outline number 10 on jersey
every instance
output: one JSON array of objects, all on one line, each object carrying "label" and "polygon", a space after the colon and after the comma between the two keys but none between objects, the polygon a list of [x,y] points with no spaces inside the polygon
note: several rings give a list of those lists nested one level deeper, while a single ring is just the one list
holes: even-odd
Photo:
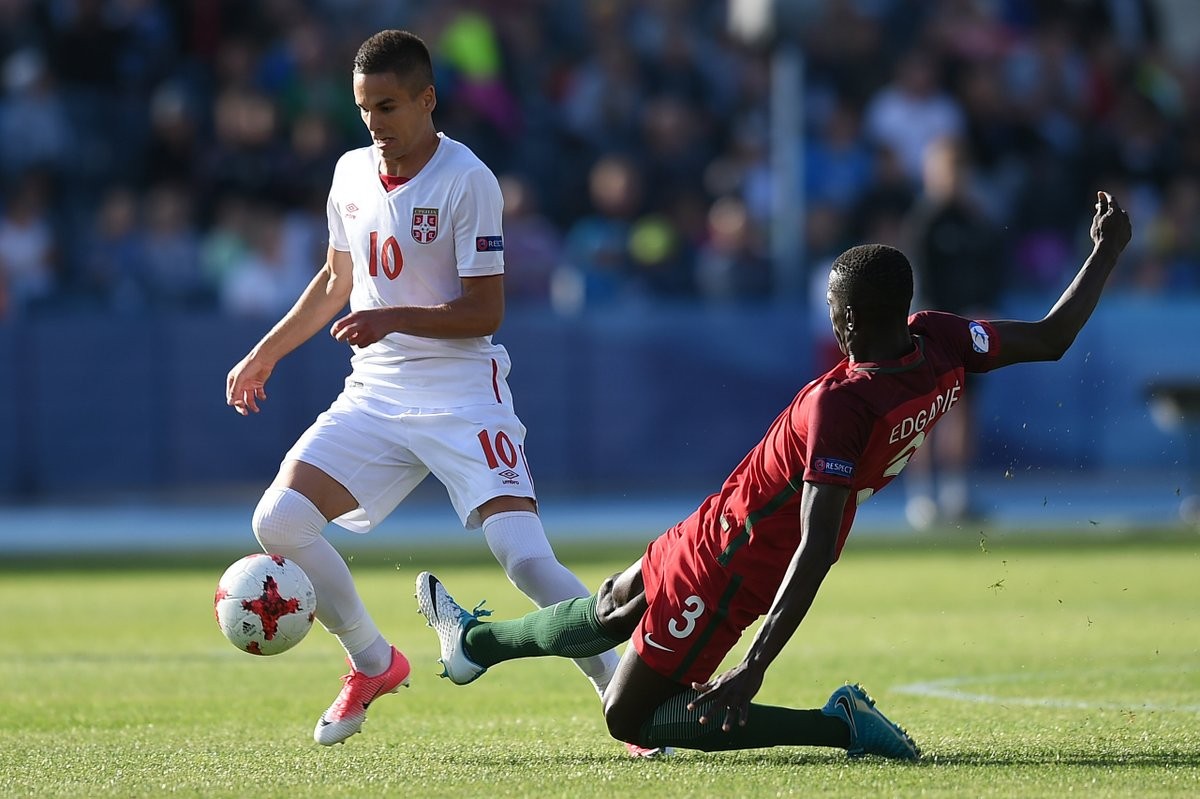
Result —
[{"label": "number 10 on jersey", "polygon": [[403,255],[398,241],[395,236],[389,236],[384,242],[381,249],[378,243],[378,231],[370,231],[370,251],[368,268],[369,274],[372,278],[378,277],[381,265],[384,276],[390,280],[396,279],[402,271],[403,265]]}]

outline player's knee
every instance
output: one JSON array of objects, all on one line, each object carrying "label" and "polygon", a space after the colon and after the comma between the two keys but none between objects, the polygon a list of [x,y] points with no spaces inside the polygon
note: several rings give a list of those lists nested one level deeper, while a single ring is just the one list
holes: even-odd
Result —
[{"label": "player's knee", "polygon": [[326,519],[307,498],[293,489],[270,487],[262,496],[252,516],[252,529],[256,538],[265,551],[284,553],[307,545],[320,535],[326,523]]},{"label": "player's knee", "polygon": [[619,741],[637,744],[641,744],[640,738],[645,719],[644,708],[630,708],[627,703],[622,703],[619,697],[606,697],[604,715],[606,726],[610,736]]}]

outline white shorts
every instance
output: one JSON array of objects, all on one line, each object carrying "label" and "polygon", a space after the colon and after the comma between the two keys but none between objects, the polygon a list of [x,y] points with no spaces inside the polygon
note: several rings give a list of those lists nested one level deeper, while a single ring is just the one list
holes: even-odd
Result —
[{"label": "white shorts", "polygon": [[283,458],[298,460],[319,468],[345,487],[361,506],[333,521],[352,532],[365,533],[381,521],[431,472],[445,486],[454,509],[467,529],[477,529],[481,524],[477,508],[490,499],[501,496],[536,497],[523,446],[526,430],[509,404],[485,404],[446,409],[405,408],[358,389],[348,388],[321,414]]}]

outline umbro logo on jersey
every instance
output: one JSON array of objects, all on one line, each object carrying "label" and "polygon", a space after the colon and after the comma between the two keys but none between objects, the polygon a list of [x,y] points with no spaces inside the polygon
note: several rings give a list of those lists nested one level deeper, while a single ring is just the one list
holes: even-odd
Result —
[{"label": "umbro logo on jersey", "polygon": [[348,219],[356,219],[356,214],[359,210],[358,206],[353,203],[350,203],[345,206],[345,211],[344,216]]},{"label": "umbro logo on jersey", "polygon": [[433,208],[413,208],[411,231],[413,239],[418,243],[423,244],[431,243],[436,239],[438,231],[439,209]]}]

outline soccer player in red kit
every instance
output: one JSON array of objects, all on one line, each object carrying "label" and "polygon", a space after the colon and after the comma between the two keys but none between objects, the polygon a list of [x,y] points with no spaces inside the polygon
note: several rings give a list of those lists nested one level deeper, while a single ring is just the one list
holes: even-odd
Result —
[{"label": "soccer player in red kit", "polygon": [[[752,704],[767,668],[802,622],[827,572],[839,557],[859,506],[899,474],[932,428],[958,401],[966,372],[982,372],[1017,363],[1060,359],[1092,313],[1107,279],[1132,233],[1128,217],[1111,196],[1100,192],[1091,229],[1093,251],[1051,311],[1040,321],[974,321],[949,313],[909,313],[913,287],[910,263],[900,251],[881,245],[856,246],[838,257],[831,268],[828,297],[832,327],[845,360],[801,390],[720,488],[689,517],[651,543],[641,560],[604,582],[595,596],[562,602],[511,621],[484,623],[457,605],[437,578],[426,572],[417,577],[417,604],[439,635],[446,676],[460,685],[474,680],[490,666],[508,659],[544,655],[579,657],[631,640],[604,698],[606,724],[613,737],[651,749],[679,747],[709,751],[792,745],[840,747],[853,756],[872,754],[904,760],[917,760],[920,751],[909,735],[879,712],[860,685],[839,687],[822,708],[806,710]],[[746,628],[766,615],[742,662],[714,677],[715,670]]]}]

